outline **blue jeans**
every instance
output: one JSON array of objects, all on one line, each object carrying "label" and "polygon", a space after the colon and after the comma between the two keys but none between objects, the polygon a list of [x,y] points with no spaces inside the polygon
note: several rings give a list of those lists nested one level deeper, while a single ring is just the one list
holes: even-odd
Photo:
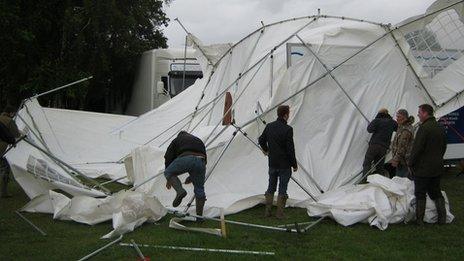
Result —
[{"label": "blue jeans", "polygon": [[266,194],[274,194],[277,188],[277,183],[279,180],[279,190],[278,195],[285,196],[287,196],[287,191],[288,183],[290,179],[291,175],[291,168],[285,169],[279,169],[269,168],[269,183],[268,188],[266,192]]},{"label": "blue jeans", "polygon": [[206,169],[205,162],[202,158],[195,156],[184,156],[175,159],[165,170],[164,175],[168,181],[172,176],[176,176],[180,175],[184,173],[188,173],[193,184],[194,188],[194,193],[197,198],[205,198],[205,192],[204,188],[205,176]]}]

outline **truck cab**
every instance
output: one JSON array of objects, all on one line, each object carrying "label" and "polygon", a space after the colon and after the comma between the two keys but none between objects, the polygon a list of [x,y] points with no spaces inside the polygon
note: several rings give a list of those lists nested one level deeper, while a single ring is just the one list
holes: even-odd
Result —
[{"label": "truck cab", "polygon": [[133,87],[130,101],[124,113],[128,115],[138,116],[154,109],[171,99],[189,87],[199,78],[203,77],[200,65],[195,58],[193,49],[187,48],[186,50],[181,48],[177,49],[156,49],[144,52],[141,56]]}]

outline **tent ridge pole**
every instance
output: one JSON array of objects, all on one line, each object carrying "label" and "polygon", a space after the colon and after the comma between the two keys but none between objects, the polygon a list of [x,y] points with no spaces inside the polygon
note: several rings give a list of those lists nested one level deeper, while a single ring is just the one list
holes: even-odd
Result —
[{"label": "tent ridge pole", "polygon": [[389,31],[389,34],[395,43],[395,47],[399,50],[402,56],[405,60],[407,64],[407,65],[411,70],[416,79],[422,88],[425,92],[427,96],[435,107],[438,107],[437,103],[434,100],[422,81],[418,75],[416,71],[412,65],[409,59],[404,52],[395,36],[393,35],[392,31]]}]

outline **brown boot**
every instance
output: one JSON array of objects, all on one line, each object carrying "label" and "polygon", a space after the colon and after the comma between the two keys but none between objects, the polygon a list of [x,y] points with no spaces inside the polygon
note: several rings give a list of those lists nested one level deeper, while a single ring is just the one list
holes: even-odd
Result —
[{"label": "brown boot", "polygon": [[265,212],[264,217],[269,217],[273,214],[271,214],[271,210],[273,205],[274,194],[270,194],[266,193],[265,196]]},{"label": "brown boot", "polygon": [[438,219],[437,223],[440,224],[446,224],[446,211],[444,198],[440,198],[434,201],[437,209]]},{"label": "brown boot", "polygon": [[[206,199],[206,197],[202,198],[195,197],[196,209],[196,215],[199,216],[203,216],[203,212]],[[202,218],[197,218],[197,221],[201,222],[205,220]]]},{"label": "brown boot", "polygon": [[283,211],[284,211],[285,205],[286,207],[286,203],[288,196],[278,195],[277,202],[277,206],[276,217],[279,219],[284,219],[286,218]]},{"label": "brown boot", "polygon": [[425,214],[426,200],[424,199],[418,199],[420,200],[416,200],[416,224],[420,226],[424,225],[423,220]]}]

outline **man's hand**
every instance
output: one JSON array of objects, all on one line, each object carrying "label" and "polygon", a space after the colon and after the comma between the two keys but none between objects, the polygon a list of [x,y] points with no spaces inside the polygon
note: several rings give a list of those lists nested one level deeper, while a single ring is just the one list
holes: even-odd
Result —
[{"label": "man's hand", "polygon": [[166,187],[169,191],[171,188],[171,183],[168,181],[166,181]]},{"label": "man's hand", "polygon": [[192,183],[192,178],[191,180],[190,176],[188,176],[185,181],[184,184],[188,184]]},{"label": "man's hand", "polygon": [[298,166],[294,167],[292,167],[294,173],[295,172],[298,170]]}]

